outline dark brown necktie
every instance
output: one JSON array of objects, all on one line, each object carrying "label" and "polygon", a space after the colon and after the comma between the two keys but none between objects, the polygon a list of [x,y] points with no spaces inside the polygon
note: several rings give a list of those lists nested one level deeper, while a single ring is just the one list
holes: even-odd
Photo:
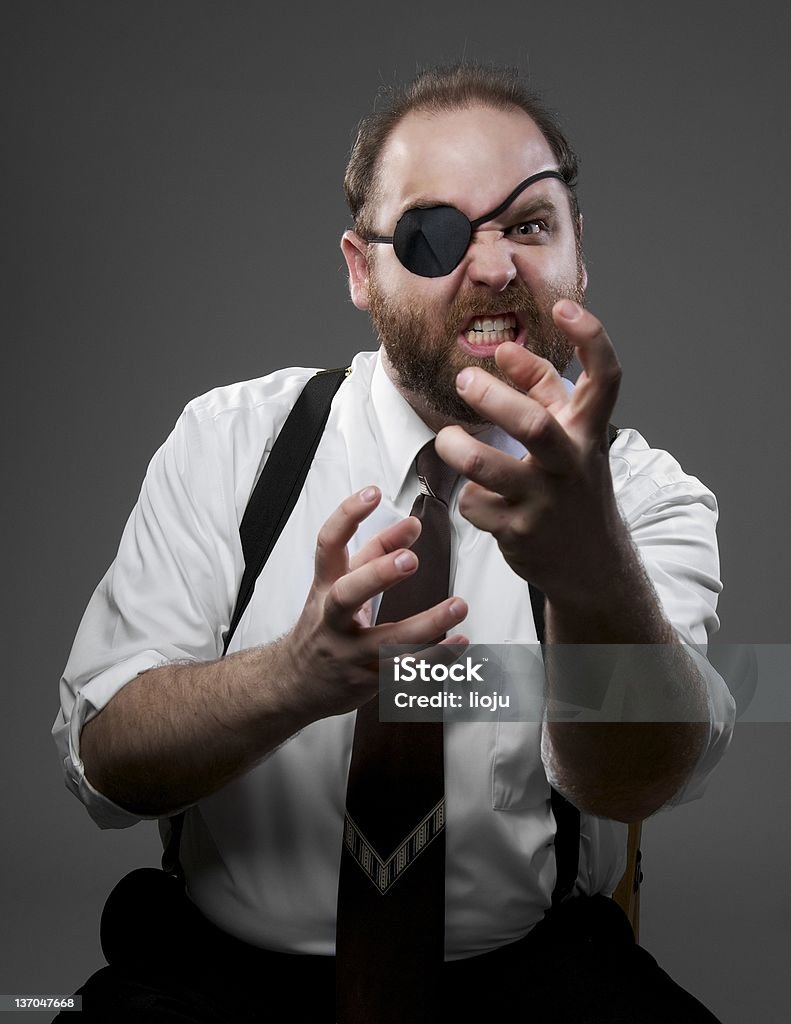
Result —
[{"label": "dark brown necktie", "polygon": [[[413,1024],[440,1019],[440,975],[444,954],[445,810],[442,722],[380,722],[377,697],[358,710],[348,782],[338,902],[337,951],[337,1024]],[[377,622],[400,621],[447,598],[450,563],[450,527],[447,504],[457,475],[436,454],[432,440],[419,452],[415,463],[422,488],[410,512],[422,520],[422,533],[412,548],[420,561],[415,573],[383,594]]]}]

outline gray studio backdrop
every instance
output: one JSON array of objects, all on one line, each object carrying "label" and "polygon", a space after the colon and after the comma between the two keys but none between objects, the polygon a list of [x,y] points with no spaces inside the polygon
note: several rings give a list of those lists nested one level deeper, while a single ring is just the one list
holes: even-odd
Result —
[{"label": "gray studio backdrop", "polygon": [[[2,901],[0,916],[0,993],[69,993],[101,964],[97,929],[100,906],[113,883],[130,867],[157,862],[158,842],[152,825],[102,834],[63,786],[49,730],[57,705],[57,682],[84,606],[111,558],[149,459],[190,397],[217,385],[256,376],[283,365],[337,365],[372,343],[366,320],[348,301],[338,239],[347,222],[340,183],[354,128],[380,83],[411,75],[418,64],[467,57],[518,64],[557,110],[580,153],[590,307],[606,322],[626,371],[616,422],[635,426],[720,496],[724,640],[787,643],[786,596],[789,489],[786,454],[789,365],[787,330],[788,8],[785,4],[460,2],[327,5],[181,2],[5,2],[0,3],[4,162],[2,303],[4,323],[6,667],[4,671]],[[788,890],[790,725],[742,725],[705,799],[650,820],[645,827],[644,945],[728,1024],[787,1022],[790,898]]]}]

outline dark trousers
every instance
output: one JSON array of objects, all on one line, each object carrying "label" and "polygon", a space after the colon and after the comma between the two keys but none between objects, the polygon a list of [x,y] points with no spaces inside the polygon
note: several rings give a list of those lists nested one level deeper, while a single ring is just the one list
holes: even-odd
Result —
[{"label": "dark trousers", "polygon": [[[102,922],[102,943],[110,965],[97,972],[78,991],[89,1019],[118,1022],[182,1022],[186,1024],[240,1024],[282,1021],[292,1024],[334,1024],[334,958],[269,953],[235,940],[210,924],[173,886],[162,888],[162,872],[151,874],[145,882],[161,888],[160,898],[127,893],[124,899],[109,900]],[[660,969],[653,957],[636,944],[627,918],[613,900],[596,896],[576,899],[551,912],[525,939],[489,954],[444,965],[442,980],[447,1024],[478,1024],[482,1022],[571,1024],[716,1024],[718,1019]],[[74,1024],[76,1017],[64,1012],[54,1019],[61,1024]],[[392,985],[398,986],[397,964]]]}]

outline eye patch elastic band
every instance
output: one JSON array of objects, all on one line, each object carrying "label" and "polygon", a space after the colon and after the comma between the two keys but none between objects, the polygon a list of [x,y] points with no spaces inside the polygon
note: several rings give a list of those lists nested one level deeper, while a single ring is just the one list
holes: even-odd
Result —
[{"label": "eye patch elastic band", "polygon": [[546,170],[535,174],[522,181],[503,202],[494,209],[473,221],[452,205],[440,205],[426,208],[416,207],[407,209],[398,221],[393,236],[365,236],[367,242],[392,244],[397,257],[407,270],[416,275],[431,278],[449,275],[459,264],[468,248],[474,229],[498,216],[530,185],[540,180],[551,177],[566,181],[558,171]]}]

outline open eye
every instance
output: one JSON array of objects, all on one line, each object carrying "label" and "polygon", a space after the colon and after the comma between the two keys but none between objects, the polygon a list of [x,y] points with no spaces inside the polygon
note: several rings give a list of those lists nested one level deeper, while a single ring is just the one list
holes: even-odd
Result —
[{"label": "open eye", "polygon": [[527,238],[531,236],[538,236],[548,232],[548,228],[546,222],[542,220],[530,220],[513,225],[504,232],[506,236],[517,238]]}]

